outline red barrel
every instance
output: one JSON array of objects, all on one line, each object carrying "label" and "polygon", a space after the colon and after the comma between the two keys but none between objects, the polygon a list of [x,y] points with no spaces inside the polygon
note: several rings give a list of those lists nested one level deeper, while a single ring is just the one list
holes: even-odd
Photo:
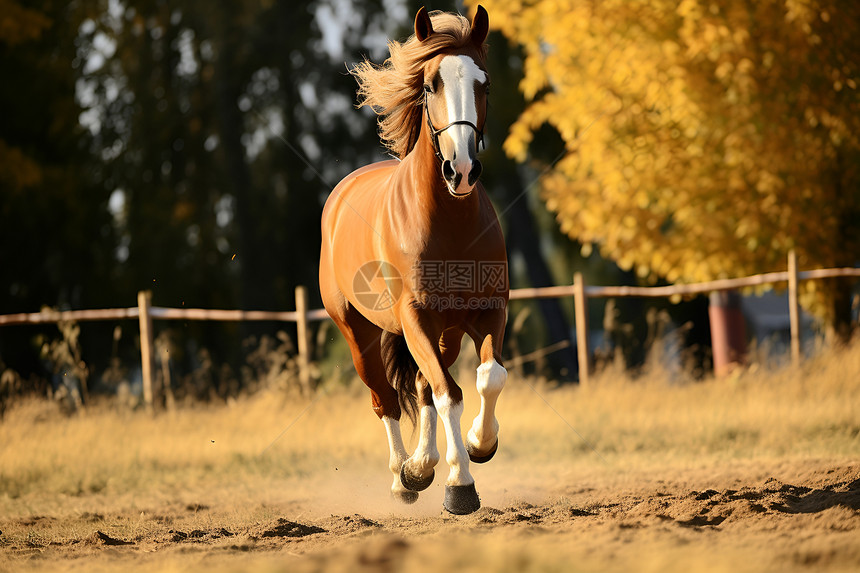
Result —
[{"label": "red barrel", "polygon": [[746,360],[747,350],[745,321],[741,309],[741,296],[735,291],[711,292],[709,300],[709,314],[712,344],[714,372],[717,377],[725,376],[735,367],[745,364]]}]

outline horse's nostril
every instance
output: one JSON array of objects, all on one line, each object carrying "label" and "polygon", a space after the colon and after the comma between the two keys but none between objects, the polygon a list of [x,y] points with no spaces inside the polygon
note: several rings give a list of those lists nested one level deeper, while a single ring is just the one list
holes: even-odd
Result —
[{"label": "horse's nostril", "polygon": [[472,168],[469,173],[468,178],[468,182],[470,186],[474,186],[480,176],[482,172],[482,163],[478,160],[473,160],[472,164]]},{"label": "horse's nostril", "polygon": [[456,173],[455,169],[454,169],[452,161],[448,160],[445,160],[442,165],[442,172],[443,176],[447,181],[451,181],[455,177]]}]

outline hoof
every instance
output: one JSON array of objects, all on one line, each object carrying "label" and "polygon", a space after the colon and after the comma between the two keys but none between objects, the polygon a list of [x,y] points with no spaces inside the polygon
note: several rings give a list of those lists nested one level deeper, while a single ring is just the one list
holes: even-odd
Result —
[{"label": "hoof", "polygon": [[445,486],[445,497],[443,505],[448,512],[457,515],[464,515],[472,513],[476,511],[480,508],[480,500],[475,487],[474,482],[473,484],[458,486]]},{"label": "hoof", "polygon": [[411,474],[407,469],[407,461],[401,466],[400,477],[401,484],[408,490],[415,492],[423,491],[432,484],[435,476],[435,471],[431,469],[431,473],[426,477],[417,477]]},{"label": "hoof", "polygon": [[419,496],[418,492],[406,490],[404,491],[391,492],[392,497],[398,501],[404,504],[409,505],[413,504],[417,501]]},{"label": "hoof", "polygon": [[475,463],[484,463],[490,461],[494,456],[498,447],[498,438],[494,445],[490,449],[488,453],[483,453],[476,450],[470,443],[466,442],[466,449],[471,461]]}]

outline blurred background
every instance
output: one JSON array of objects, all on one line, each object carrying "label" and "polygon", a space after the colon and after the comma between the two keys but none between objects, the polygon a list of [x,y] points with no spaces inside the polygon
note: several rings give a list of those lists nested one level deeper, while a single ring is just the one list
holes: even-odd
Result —
[{"label": "blurred background", "polygon": [[[336,182],[357,167],[385,158],[370,110],[356,110],[355,82],[347,70],[365,57],[380,64],[387,56],[387,39],[406,39],[421,2],[398,0],[249,1],[238,3],[148,0],[0,1],[0,313],[135,306],[138,291],[151,290],[153,304],[166,307],[293,310],[295,286],[308,286],[310,308],[320,308],[317,280],[322,205]],[[666,285],[785,270],[787,252],[795,250],[801,269],[855,266],[860,258],[860,7],[853,1],[724,1],[486,1],[492,25],[488,66],[493,84],[482,179],[500,215],[508,246],[512,287],[568,285],[577,271],[594,285]],[[264,383],[293,384],[296,327],[280,323],[155,321],[156,346],[170,354],[156,372],[178,400],[223,400]],[[140,393],[140,341],[136,320],[0,327],[0,367],[4,394],[58,391],[70,377],[85,382],[92,393]],[[655,350],[678,371],[697,378],[712,372],[707,296],[680,300],[602,299],[589,302],[596,361],[620,363],[635,372]],[[566,382],[577,380],[571,298],[511,302],[507,357],[534,356],[518,363],[520,371]],[[857,316],[855,280],[804,282],[805,327],[832,342],[848,341]],[[745,337],[752,347],[784,351],[788,321],[785,303],[761,290],[744,294]],[[350,356],[336,328],[323,321],[313,325],[315,383],[352,379]],[[427,8],[472,13],[476,2],[435,3]]]}]

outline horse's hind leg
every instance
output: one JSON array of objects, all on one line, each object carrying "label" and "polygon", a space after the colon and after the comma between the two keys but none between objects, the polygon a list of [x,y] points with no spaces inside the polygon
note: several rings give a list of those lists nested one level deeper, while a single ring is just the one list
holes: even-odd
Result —
[{"label": "horse's hind leg", "polygon": [[415,450],[404,462],[400,471],[400,479],[403,486],[412,491],[419,492],[430,486],[435,476],[435,467],[440,459],[440,455],[436,445],[437,411],[433,403],[429,383],[420,373],[416,377],[419,410],[418,417],[419,440]]},{"label": "horse's hind leg", "polygon": [[499,425],[495,415],[495,406],[506,381],[508,371],[495,359],[499,357],[504,325],[504,317],[495,315],[485,316],[476,325],[478,329],[473,335],[476,349],[482,362],[477,370],[476,386],[481,399],[480,411],[474,419],[466,439],[466,448],[471,460],[476,463],[483,463],[489,461],[497,450]]},{"label": "horse's hind leg", "polygon": [[412,503],[417,500],[418,494],[404,487],[400,479],[400,471],[407,455],[400,428],[401,411],[397,394],[388,382],[381,352],[381,330],[353,309],[348,308],[340,313],[330,313],[349,344],[354,364],[357,372],[371,392],[373,409],[384,425],[389,443],[389,469],[393,472],[392,495],[405,503]]},{"label": "horse's hind leg", "polygon": [[385,427],[388,439],[390,453],[389,460],[389,468],[393,474],[393,480],[391,488],[391,495],[404,503],[410,504],[415,502],[418,497],[418,493],[407,488],[403,484],[401,478],[401,470],[408,455],[402,438],[399,421],[386,416],[381,417]]}]

